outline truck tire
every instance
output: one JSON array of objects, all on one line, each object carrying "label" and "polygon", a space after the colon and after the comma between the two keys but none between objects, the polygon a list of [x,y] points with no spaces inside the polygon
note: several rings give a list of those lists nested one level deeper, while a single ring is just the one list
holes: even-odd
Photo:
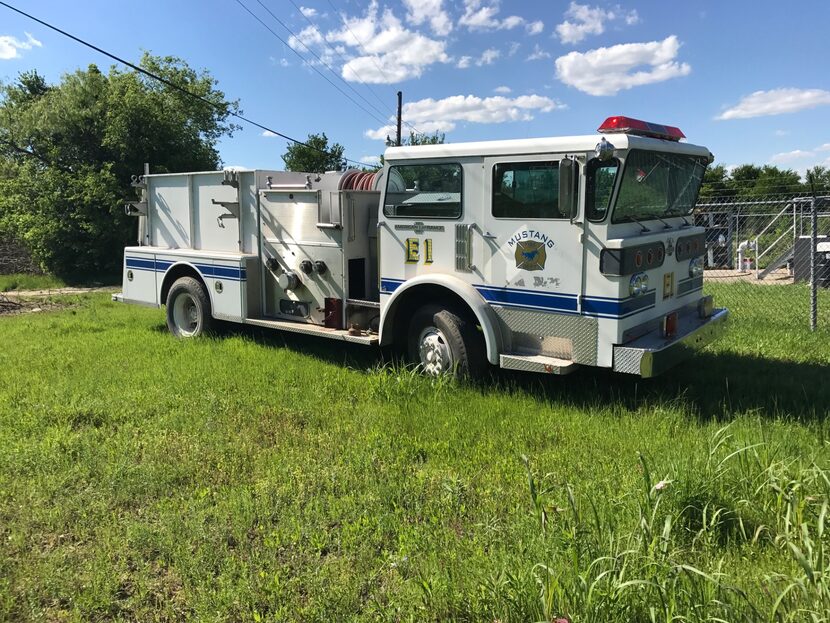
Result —
[{"label": "truck tire", "polygon": [[474,323],[452,311],[433,305],[425,305],[415,312],[410,323],[408,343],[408,354],[411,361],[420,366],[425,375],[440,376],[447,374],[460,378],[481,378],[488,368],[483,337]]},{"label": "truck tire", "polygon": [[210,331],[213,323],[209,298],[202,284],[192,277],[181,277],[172,284],[167,297],[166,306],[167,327],[172,334],[180,338],[188,338],[197,337]]}]

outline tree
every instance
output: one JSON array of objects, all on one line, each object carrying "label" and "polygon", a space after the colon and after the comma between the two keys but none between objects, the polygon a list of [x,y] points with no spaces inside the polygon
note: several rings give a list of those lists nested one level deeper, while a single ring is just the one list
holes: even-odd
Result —
[{"label": "tree", "polygon": [[734,195],[735,191],[729,185],[729,175],[725,165],[719,164],[711,167],[706,170],[700,192],[700,200],[701,202],[707,199]]},{"label": "tree", "polygon": [[796,195],[809,190],[797,172],[789,169],[782,170],[773,165],[758,166],[751,164],[745,164],[734,168],[729,171],[722,165],[717,165],[709,168],[706,172],[700,195],[703,200],[715,198],[724,198],[749,200],[774,195]]},{"label": "tree", "polygon": [[830,189],[830,168],[821,165],[817,165],[806,172],[806,187],[810,192],[825,193]]},{"label": "tree", "polygon": [[[432,145],[445,143],[445,134],[437,132],[437,131],[431,134],[422,133],[418,134],[411,130],[408,138],[403,138],[401,142],[403,147],[404,146]],[[379,162],[381,167],[385,164],[385,159],[383,155],[380,155]]]},{"label": "tree", "polygon": [[239,108],[236,102],[226,102],[214,79],[206,72],[197,73],[182,60],[172,57],[154,57],[145,52],[140,65],[210,103],[206,103],[134,71],[122,71],[112,67],[106,75],[93,65],[62,77],[60,84],[50,86],[36,72],[22,73],[14,84],[0,86],[0,233],[21,241],[45,270],[71,280],[98,274],[119,273],[124,246],[135,239],[136,221],[123,215],[123,201],[136,195],[130,184],[131,175],[143,173],[143,162],[150,162],[153,173],[216,169],[221,163],[216,147],[218,139],[238,128],[227,120]]},{"label": "tree", "polygon": [[309,134],[305,144],[293,143],[289,144],[286,152],[282,157],[284,161],[286,171],[318,173],[328,171],[341,170],[345,148],[337,142],[329,147],[326,133],[321,134]]}]

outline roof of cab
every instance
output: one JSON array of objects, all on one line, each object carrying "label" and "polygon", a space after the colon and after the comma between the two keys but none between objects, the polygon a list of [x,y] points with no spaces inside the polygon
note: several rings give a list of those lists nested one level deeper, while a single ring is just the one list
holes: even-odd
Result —
[{"label": "roof of cab", "polygon": [[385,160],[392,161],[461,157],[476,157],[557,153],[575,153],[593,151],[603,137],[617,148],[623,150],[636,148],[674,153],[680,153],[707,157],[711,155],[708,149],[694,144],[619,133],[577,136],[519,139],[411,146],[391,147],[387,148],[384,155]]}]

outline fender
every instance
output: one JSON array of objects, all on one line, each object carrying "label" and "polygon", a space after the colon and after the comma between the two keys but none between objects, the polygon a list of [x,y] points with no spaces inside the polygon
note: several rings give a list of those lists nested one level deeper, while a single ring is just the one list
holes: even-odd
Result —
[{"label": "fender", "polygon": [[417,287],[428,285],[441,287],[460,297],[474,313],[484,335],[488,360],[491,364],[498,365],[503,342],[499,322],[491,307],[471,285],[453,276],[444,274],[433,274],[429,275],[421,275],[406,281],[397,288],[386,303],[382,305],[380,327],[380,345],[391,344],[393,333],[393,324],[398,305],[403,293]]},{"label": "fender", "polygon": [[211,314],[213,317],[214,301],[213,299],[214,295],[213,288],[207,286],[208,281],[204,274],[193,264],[189,261],[181,260],[171,264],[164,273],[161,280],[157,280],[157,289],[156,296],[159,306],[166,305],[166,301],[161,301],[161,294],[164,282],[170,272],[179,267],[186,267],[197,273],[206,286],[205,288],[211,305]]}]

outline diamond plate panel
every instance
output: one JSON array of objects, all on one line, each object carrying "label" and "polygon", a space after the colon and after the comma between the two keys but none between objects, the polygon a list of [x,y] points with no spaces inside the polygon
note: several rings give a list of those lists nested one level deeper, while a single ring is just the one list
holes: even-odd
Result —
[{"label": "diamond plate panel", "polygon": [[526,356],[500,355],[500,367],[506,369],[542,373],[563,375],[568,374],[573,371],[577,366],[572,361],[538,355],[534,356]]},{"label": "diamond plate panel", "polygon": [[641,370],[641,360],[643,356],[643,349],[635,348],[615,347],[613,357],[613,370],[616,372],[639,375]]},{"label": "diamond plate panel", "polygon": [[555,343],[549,345],[558,349],[567,349],[561,340],[569,340],[571,344],[570,352],[573,362],[588,365],[597,365],[597,319],[588,317],[532,311],[502,307],[493,305],[493,309],[501,321],[503,334],[512,336],[513,332],[539,336],[544,347],[547,338],[558,338]]}]

